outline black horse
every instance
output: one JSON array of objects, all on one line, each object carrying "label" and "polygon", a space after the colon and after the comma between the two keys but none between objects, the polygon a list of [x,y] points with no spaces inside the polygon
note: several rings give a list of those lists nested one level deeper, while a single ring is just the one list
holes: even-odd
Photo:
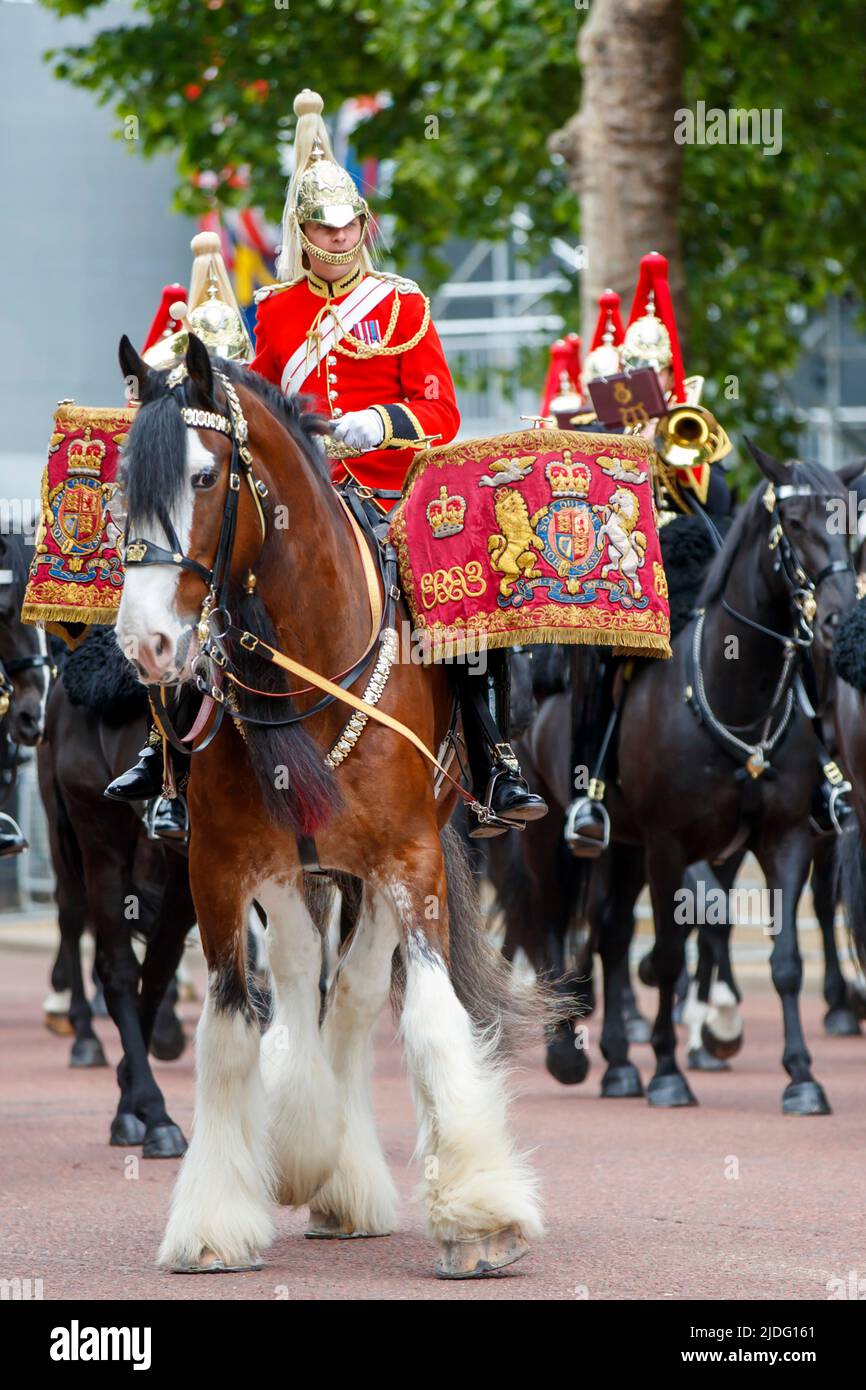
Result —
[{"label": "black horse", "polygon": [[[85,924],[91,926],[96,942],[95,963],[109,1013],[119,1031],[124,1053],[117,1075],[121,1093],[109,1140],[117,1146],[141,1145],[144,1158],[177,1157],[185,1151],[185,1138],[169,1116],[147,1058],[157,1014],[177,969],[187,933],[195,922],[185,854],[148,839],[141,806],[106,801],[103,792],[109,780],[130,763],[143,743],[147,728],[141,691],[109,630],[96,630],[67,659],[49,697],[44,740],[38,754],[40,788],[46,810],[55,875],[63,973],[72,992],[70,1019],[75,1033],[73,1065],[98,1065],[105,1060],[95,1032],[81,974],[80,941]],[[147,941],[141,966],[132,947],[135,935]]]},{"label": "black horse", "polygon": [[[650,883],[657,934],[650,967],[661,992],[653,1039],[658,1068],[647,1093],[653,1105],[683,1105],[695,1100],[676,1063],[672,1005],[689,925],[681,894],[687,866],[753,848],[776,899],[772,976],[782,1000],[786,1042],[783,1061],[791,1079],[782,1104],[786,1113],[827,1113],[827,1100],[814,1078],[799,1019],[798,998],[802,974],[796,935],[796,907],[813,856],[808,814],[820,774],[812,722],[796,710],[792,687],[801,652],[813,647],[828,650],[839,615],[853,602],[854,580],[845,537],[830,534],[827,505],[840,497],[840,479],[804,463],[781,464],[759,451],[753,451],[771,486],[761,485],[741,513],[708,576],[701,599],[703,612],[676,641],[671,663],[639,663],[623,692],[615,777],[609,801],[613,824],[613,848],[594,872],[587,906],[600,914],[599,945],[605,970],[606,1017],[601,1047],[609,1063],[603,1094],[634,1094],[627,1036],[616,1007],[631,931],[631,909],[646,875]],[[571,798],[569,698],[555,695],[544,702],[530,735],[531,769],[563,808]],[[545,823],[524,833],[525,853],[538,841]]]},{"label": "black horse", "polygon": [[[5,809],[15,787],[20,756],[19,749],[36,745],[43,731],[51,665],[44,634],[22,621],[20,615],[27,579],[30,550],[20,534],[0,534],[0,810],[7,816]],[[25,846],[13,821],[0,818],[0,847],[13,854]]]}]

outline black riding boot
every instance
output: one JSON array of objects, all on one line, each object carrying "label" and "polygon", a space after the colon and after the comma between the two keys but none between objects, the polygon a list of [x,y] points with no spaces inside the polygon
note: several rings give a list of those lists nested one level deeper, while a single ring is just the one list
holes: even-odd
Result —
[{"label": "black riding boot", "polygon": [[532,793],[522,774],[514,751],[507,741],[510,672],[508,651],[494,650],[487,653],[488,666],[486,673],[474,675],[465,665],[453,668],[463,722],[464,735],[475,795],[480,809],[470,813],[469,835],[473,838],[486,838],[505,833],[509,828],[523,829],[528,821],[539,819],[547,813],[548,807],[542,798]]},{"label": "black riding boot", "polygon": [[613,705],[614,661],[608,656],[603,656],[597,678],[597,700],[593,709],[581,712],[581,716],[573,721],[572,738],[572,761],[573,775],[589,773],[583,794],[577,796],[567,808],[564,835],[565,842],[575,857],[593,859],[599,857],[609,845],[610,825],[608,813],[603,803],[605,791],[604,775],[608,751],[617,720]]},{"label": "black riding boot", "polygon": [[[108,798],[129,801],[155,802],[147,818],[148,831],[153,839],[186,840],[189,826],[187,804],[180,790],[173,796],[167,795],[164,788],[164,767],[161,735],[152,726],[147,743],[140,753],[138,762],[111,782],[103,794]],[[179,787],[188,773],[190,759],[174,749],[169,749],[175,786]]]}]

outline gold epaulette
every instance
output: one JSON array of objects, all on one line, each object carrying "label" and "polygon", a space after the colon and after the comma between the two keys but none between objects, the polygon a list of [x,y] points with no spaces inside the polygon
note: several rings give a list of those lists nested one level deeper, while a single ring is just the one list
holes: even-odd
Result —
[{"label": "gold epaulette", "polygon": [[299,281],[275,283],[265,286],[256,291],[254,295],[254,302],[257,304],[274,294],[292,287],[293,284],[299,283]]},{"label": "gold epaulette", "polygon": [[402,294],[408,294],[413,293],[422,294],[420,287],[414,280],[392,273],[377,271],[372,272],[374,277],[394,285],[397,290]]},{"label": "gold epaulette", "polygon": [[594,411],[576,413],[569,421],[569,428],[582,428],[591,423],[595,422],[598,417]]}]

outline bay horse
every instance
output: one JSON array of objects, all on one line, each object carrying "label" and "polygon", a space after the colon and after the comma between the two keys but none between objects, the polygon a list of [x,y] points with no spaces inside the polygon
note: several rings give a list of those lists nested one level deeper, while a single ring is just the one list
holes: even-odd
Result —
[{"label": "bay horse", "polygon": [[[751,847],[780,906],[771,959],[772,979],[782,1002],[785,1036],[783,1063],[791,1078],[783,1097],[784,1113],[827,1114],[827,1099],[814,1077],[798,1013],[802,970],[796,934],[796,909],[813,853],[808,814],[820,774],[812,722],[800,712],[792,693],[800,649],[829,650],[836,622],[854,597],[854,577],[845,536],[832,534],[827,515],[849,479],[796,460],[783,465],[761,450],[752,450],[765,479],[742,510],[705,579],[698,616],[674,642],[671,663],[642,663],[625,686],[608,804],[612,820],[610,863],[593,869],[611,882],[600,940],[618,923],[617,947],[609,946],[604,979],[620,970],[631,934],[631,907],[647,874],[657,932],[648,967],[660,993],[653,1038],[657,1069],[646,1094],[653,1105],[678,1106],[696,1102],[677,1064],[672,1002],[690,925],[679,910],[686,868],[701,860],[714,862]],[[556,696],[545,702],[531,732],[529,768],[541,773],[541,791],[563,808],[572,796],[568,702]],[[607,1021],[601,1045],[608,1061],[609,1094],[634,1094],[625,1029]],[[528,854],[537,835],[527,830],[524,850]],[[700,719],[692,712],[698,690]]]},{"label": "bay horse", "polygon": [[[518,1259],[542,1228],[536,1179],[508,1133],[503,1056],[510,1037],[540,1026],[537,995],[517,990],[507,965],[481,936],[477,906],[450,837],[439,838],[452,810],[453,793],[437,800],[428,762],[406,738],[371,717],[347,757],[334,759],[353,739],[341,701],[320,698],[323,675],[341,693],[358,677],[393,595],[369,577],[371,550],[334,488],[317,436],[328,427],[255,374],[218,360],[191,334],[184,362],[170,374],[151,371],[124,337],[119,360],[141,401],[124,453],[123,476],[128,512],[125,584],[115,633],[165,720],[164,691],[200,676],[208,698],[230,714],[195,746],[188,788],[190,881],[208,969],[207,995],[198,1029],[196,1114],[192,1139],[175,1188],[159,1261],[178,1272],[256,1268],[273,1235],[272,1202],[310,1206],[309,1237],[385,1236],[395,1228],[394,1187],[375,1130],[370,1096],[371,1029],[394,984],[401,1003],[400,1030],[417,1113],[429,1230],[441,1247],[440,1278],[487,1274]],[[449,728],[452,703],[445,670],[391,659],[398,642],[386,634],[362,713],[378,695],[381,718],[397,719],[429,750],[438,749]],[[364,886],[359,922],[342,950],[320,1021],[321,936],[303,894],[303,868],[353,874]],[[263,1039],[247,992],[243,926],[253,897],[265,910],[273,999],[272,1021]],[[283,671],[288,664],[302,685],[291,690]]]}]

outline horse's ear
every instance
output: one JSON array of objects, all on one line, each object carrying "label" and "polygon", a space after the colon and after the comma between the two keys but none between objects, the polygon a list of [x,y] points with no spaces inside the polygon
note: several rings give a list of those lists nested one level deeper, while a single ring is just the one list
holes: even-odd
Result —
[{"label": "horse's ear", "polygon": [[774,483],[781,485],[790,479],[791,464],[786,461],[781,461],[754,444],[750,438],[744,436],[747,447],[764,476]]},{"label": "horse's ear", "polygon": [[861,477],[866,467],[866,456],[864,456],[842,465],[837,471],[836,475],[841,483],[846,487],[848,487]]},{"label": "horse's ear", "polygon": [[214,380],[210,356],[203,342],[194,333],[189,333],[185,361],[190,381],[206,403],[214,404]]},{"label": "horse's ear", "polygon": [[121,371],[123,375],[126,388],[126,398],[128,402],[137,401],[141,399],[145,381],[149,372],[149,367],[136,350],[128,337],[124,335],[120,340],[118,356]]}]

